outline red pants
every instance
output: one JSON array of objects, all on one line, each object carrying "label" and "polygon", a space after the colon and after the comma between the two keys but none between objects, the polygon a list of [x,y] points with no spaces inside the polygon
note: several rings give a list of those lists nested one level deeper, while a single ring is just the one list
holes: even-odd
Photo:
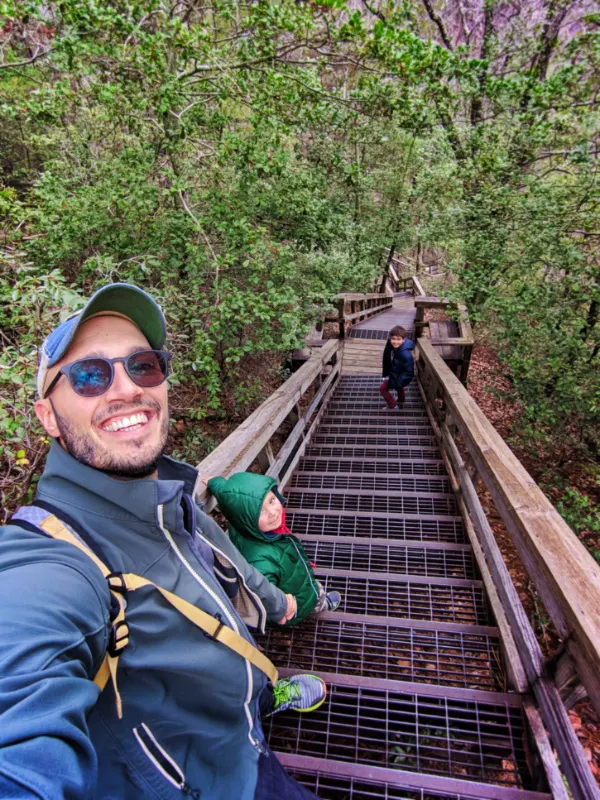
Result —
[{"label": "red pants", "polygon": [[405,392],[403,387],[397,390],[398,397],[398,403],[392,394],[388,390],[389,379],[385,379],[381,384],[379,388],[379,392],[386,402],[389,408],[395,408],[398,404],[402,405],[405,400]]}]

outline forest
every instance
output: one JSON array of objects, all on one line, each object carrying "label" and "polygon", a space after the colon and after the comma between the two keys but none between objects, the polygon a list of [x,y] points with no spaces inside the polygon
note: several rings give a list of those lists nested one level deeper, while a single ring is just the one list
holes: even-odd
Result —
[{"label": "forest", "polygon": [[449,276],[448,295],[467,304],[477,336],[494,350],[509,385],[505,395],[519,407],[512,430],[522,446],[554,466],[576,462],[581,486],[558,486],[562,512],[576,529],[600,533],[594,501],[600,488],[600,191],[598,182],[600,61],[600,4],[586,0],[251,0],[60,0],[1,0],[0,11],[0,471],[4,513],[30,496],[48,447],[32,415],[37,347],[57,318],[79,308],[84,294],[110,280],[131,281],[151,290],[166,309],[176,361],[172,415],[181,429],[175,453],[195,462],[218,440],[205,433],[232,414],[241,420],[285,376],[284,361],[340,291],[368,291],[382,271],[388,253],[432,254]]}]

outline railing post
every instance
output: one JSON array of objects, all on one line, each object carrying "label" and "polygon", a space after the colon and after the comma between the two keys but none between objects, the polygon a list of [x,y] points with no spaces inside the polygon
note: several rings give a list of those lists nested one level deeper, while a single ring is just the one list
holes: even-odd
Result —
[{"label": "railing post", "polygon": [[420,323],[424,323],[424,308],[420,307],[417,307],[415,315],[415,340],[422,336],[423,327]]},{"label": "railing post", "polygon": [[345,298],[338,299],[338,312],[339,334],[339,338],[344,340],[345,336]]},{"label": "railing post", "polygon": [[260,469],[263,474],[267,472],[269,468],[274,462],[275,458],[270,441],[269,440],[257,455],[257,460]]}]

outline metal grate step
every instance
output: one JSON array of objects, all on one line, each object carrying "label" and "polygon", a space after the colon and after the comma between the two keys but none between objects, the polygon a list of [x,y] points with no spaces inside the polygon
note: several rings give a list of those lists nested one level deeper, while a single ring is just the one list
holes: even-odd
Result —
[{"label": "metal grate step", "polygon": [[297,756],[278,754],[286,767],[286,771],[300,783],[325,800],[411,800],[553,800],[549,794],[486,784],[464,782],[460,780],[413,774],[395,773],[391,770],[376,770],[371,767]]},{"label": "metal grate step", "polygon": [[317,437],[331,436],[344,437],[353,436],[388,441],[392,443],[407,444],[414,439],[417,445],[432,445],[436,442],[431,427],[410,428],[391,426],[365,425],[361,426],[342,424],[330,424],[324,423],[318,428]]},{"label": "metal grate step", "polygon": [[430,437],[433,435],[432,428],[428,421],[423,419],[416,422],[412,420],[405,420],[386,415],[380,417],[360,418],[342,415],[333,415],[329,414],[322,420],[319,431],[327,428],[330,433],[347,430],[359,433],[370,432],[386,434],[395,433],[411,436],[426,436]]},{"label": "metal grate step", "polygon": [[487,701],[462,699],[463,690],[423,686],[414,690],[409,683],[406,691],[394,691],[361,686],[344,685],[343,676],[324,675],[330,680],[328,701],[318,710],[309,714],[279,714],[271,717],[268,741],[273,750],[362,765],[492,783],[513,788],[530,788],[533,782],[527,764],[528,756],[523,713],[518,696],[503,694]]},{"label": "metal grate step", "polygon": [[353,474],[349,472],[340,471],[323,474],[316,472],[301,471],[295,473],[291,480],[291,487],[298,488],[331,489],[359,491],[364,492],[383,491],[388,493],[417,492],[421,494],[435,493],[440,494],[451,494],[452,490],[448,477],[443,475],[416,477],[401,477],[397,476]]},{"label": "metal grate step", "polygon": [[[387,413],[383,399],[367,401],[339,400],[332,399],[328,406],[328,412],[338,414],[351,413],[355,416],[365,417],[371,419],[375,413]],[[423,408],[417,407],[416,404],[408,408],[401,408],[390,411],[390,415],[396,418],[404,418],[407,416],[428,419],[427,411]]]},{"label": "metal grate step", "polygon": [[338,673],[384,679],[446,685],[470,689],[503,690],[495,667],[500,661],[499,641],[496,635],[468,630],[452,631],[420,627],[418,623],[405,622],[403,627],[357,620],[345,620],[340,613],[306,620],[301,625],[286,629],[269,628],[266,635],[258,638],[259,643],[278,668],[289,668],[298,671]]},{"label": "metal grate step", "polygon": [[[337,436],[327,433],[322,436],[316,435],[312,442],[312,446],[320,448],[319,455],[355,455],[359,457],[381,456],[383,452],[390,458],[439,458],[440,454],[439,448],[425,438],[421,440],[404,436],[405,441],[397,441],[397,436],[393,442],[386,436]],[[368,447],[368,442],[373,442],[373,447]]]},{"label": "metal grate step", "polygon": [[398,518],[391,519],[384,515],[380,517],[363,517],[351,512],[345,514],[338,512],[334,514],[318,511],[305,512],[299,511],[288,511],[288,524],[296,535],[306,534],[315,535],[337,535],[376,538],[394,538],[399,541],[403,539],[414,541],[439,541],[461,543],[466,541],[462,518],[456,518],[440,520],[435,518],[423,519],[418,517]]},{"label": "metal grate step", "polygon": [[474,579],[478,576],[469,546],[452,544],[446,547],[423,547],[423,545],[381,544],[375,539],[368,542],[357,542],[352,539],[343,540],[337,537],[330,539],[302,537],[302,544],[308,556],[320,568],[329,568],[415,575],[464,579]]},{"label": "metal grate step", "polygon": [[391,461],[395,459],[414,460],[427,460],[440,461],[440,450],[436,447],[426,447],[374,446],[347,446],[314,442],[305,450],[305,455],[315,457],[364,459],[379,458],[384,455]]},{"label": "metal grate step", "polygon": [[313,440],[315,445],[323,444],[338,445],[343,447],[364,444],[372,441],[375,444],[379,443],[381,449],[388,452],[387,444],[392,448],[428,448],[433,449],[437,444],[434,437],[421,437],[403,436],[399,434],[371,433],[356,434],[330,433],[324,430],[325,426],[317,432]]},{"label": "metal grate step", "polygon": [[444,579],[415,579],[405,576],[370,577],[364,573],[340,574],[343,570],[334,571],[317,568],[314,572],[327,591],[338,590],[342,596],[341,610],[353,614],[400,617],[405,619],[452,622],[464,625],[487,625],[489,620],[482,586],[479,582]]},{"label": "metal grate step", "polygon": [[384,475],[447,475],[442,460],[416,461],[389,461],[383,458],[378,459],[374,458],[369,460],[328,458],[318,458],[306,456],[300,460],[298,467],[299,472],[322,472],[342,474],[342,473]]},{"label": "metal grate step", "polygon": [[312,509],[350,511],[357,511],[363,513],[397,514],[404,515],[412,514],[417,515],[435,515],[452,516],[457,514],[455,501],[453,496],[417,496],[357,494],[342,494],[306,489],[302,490],[292,489],[287,494],[288,506],[291,511]]}]

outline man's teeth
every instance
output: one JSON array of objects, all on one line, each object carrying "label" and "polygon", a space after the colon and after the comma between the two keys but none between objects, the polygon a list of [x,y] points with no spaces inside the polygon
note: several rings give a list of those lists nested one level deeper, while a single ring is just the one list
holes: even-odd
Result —
[{"label": "man's teeth", "polygon": [[148,421],[148,416],[144,413],[140,413],[131,416],[113,420],[107,425],[103,426],[103,430],[110,432],[114,432],[122,430],[134,430],[140,427]]}]

